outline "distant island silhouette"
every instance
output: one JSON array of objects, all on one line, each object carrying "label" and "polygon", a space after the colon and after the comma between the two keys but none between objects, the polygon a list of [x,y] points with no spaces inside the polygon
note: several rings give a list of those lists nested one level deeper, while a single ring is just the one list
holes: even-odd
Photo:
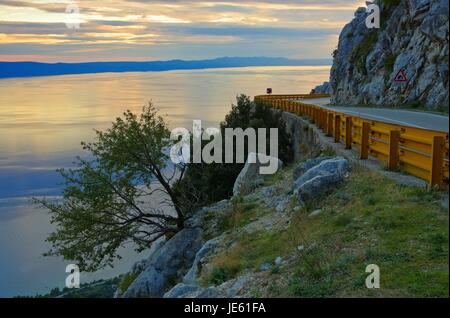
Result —
[{"label": "distant island silhouette", "polygon": [[331,65],[331,59],[294,59],[267,57],[221,57],[221,58],[202,60],[178,60],[138,62],[94,62],[72,63],[51,63],[29,62],[0,62],[0,78],[27,77],[78,74],[100,73],[111,72],[157,72],[175,70],[189,70],[219,68],[245,67],[258,66],[314,66]]}]

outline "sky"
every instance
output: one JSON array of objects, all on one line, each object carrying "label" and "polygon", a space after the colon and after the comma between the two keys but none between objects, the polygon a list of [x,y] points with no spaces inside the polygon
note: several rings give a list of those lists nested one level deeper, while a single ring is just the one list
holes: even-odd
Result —
[{"label": "sky", "polygon": [[285,1],[264,0],[260,1],[229,0],[223,1],[193,1],[175,0],[171,1],[133,0],[0,0],[0,61],[80,62],[87,61],[142,61],[178,59],[206,59],[225,56],[261,56],[295,58],[329,58],[337,43],[340,31],[352,18],[356,9],[364,5],[364,1],[344,0],[331,0],[315,1],[311,0]]}]

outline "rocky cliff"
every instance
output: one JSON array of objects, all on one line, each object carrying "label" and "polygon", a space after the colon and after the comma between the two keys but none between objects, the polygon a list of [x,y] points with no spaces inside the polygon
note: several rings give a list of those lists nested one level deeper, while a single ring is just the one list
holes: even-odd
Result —
[{"label": "rocky cliff", "polygon": [[[448,77],[449,73],[449,0],[377,0],[373,2],[380,7],[381,24],[379,28],[368,29],[365,22],[368,15],[365,8],[360,8],[356,11],[354,19],[344,27],[340,35],[338,47],[333,54],[334,61],[330,76],[330,80],[333,103],[340,104],[405,105],[435,109],[448,109],[449,97]],[[393,80],[400,70],[404,70],[407,78],[407,83],[397,83]]]}]

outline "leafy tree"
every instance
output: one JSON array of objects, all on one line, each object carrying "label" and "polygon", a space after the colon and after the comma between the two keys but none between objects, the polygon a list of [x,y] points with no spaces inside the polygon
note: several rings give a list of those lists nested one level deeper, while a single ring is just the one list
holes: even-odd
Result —
[{"label": "leafy tree", "polygon": [[[235,163],[231,164],[221,163],[210,164],[199,163],[197,164],[189,164],[184,177],[174,187],[176,191],[184,192],[180,196],[182,201],[191,204],[191,211],[197,209],[203,206],[232,196],[233,184],[245,164],[239,163]],[[221,125],[223,153],[225,155],[225,143],[224,139],[225,133],[225,128],[241,128],[244,130],[248,128],[278,128],[279,138],[279,143],[278,147],[279,157],[283,162],[287,163],[293,161],[293,155],[290,136],[286,131],[285,123],[281,116],[281,112],[275,112],[268,106],[258,103],[252,102],[248,96],[244,95],[237,96],[237,101],[225,118]],[[198,195],[193,196],[193,191],[182,191],[193,187]],[[270,150],[270,141],[267,137],[267,150]],[[247,159],[248,153],[248,149],[246,145],[245,150],[245,159]]]},{"label": "leafy tree", "polygon": [[56,229],[46,240],[52,244],[52,249],[44,255],[58,255],[77,262],[81,270],[93,271],[111,264],[115,259],[120,257],[117,252],[118,248],[132,241],[138,250],[146,249],[154,241],[163,235],[172,234],[182,229],[189,211],[182,206],[179,197],[179,192],[174,192],[173,185],[184,174],[185,166],[168,166],[169,159],[164,150],[171,146],[170,133],[162,117],[158,116],[155,107],[149,103],[139,116],[129,111],[124,113],[124,118],[117,118],[110,128],[104,132],[96,131],[96,141],[89,143],[82,143],[83,149],[90,153],[90,160],[77,157],[76,168],[59,170],[64,180],[65,187],[62,194],[62,200],[35,199],[36,203],[48,209]]}]

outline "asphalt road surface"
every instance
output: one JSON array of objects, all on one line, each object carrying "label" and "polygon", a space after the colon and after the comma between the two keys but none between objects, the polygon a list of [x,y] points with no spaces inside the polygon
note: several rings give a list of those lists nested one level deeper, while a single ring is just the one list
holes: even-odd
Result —
[{"label": "asphalt road surface", "polygon": [[372,120],[401,125],[432,130],[444,132],[449,132],[449,117],[444,115],[440,115],[432,113],[426,112],[402,110],[378,108],[343,106],[329,106],[330,98],[321,98],[319,99],[305,99],[304,102],[322,106],[327,109],[338,111],[346,114],[371,120]]}]

